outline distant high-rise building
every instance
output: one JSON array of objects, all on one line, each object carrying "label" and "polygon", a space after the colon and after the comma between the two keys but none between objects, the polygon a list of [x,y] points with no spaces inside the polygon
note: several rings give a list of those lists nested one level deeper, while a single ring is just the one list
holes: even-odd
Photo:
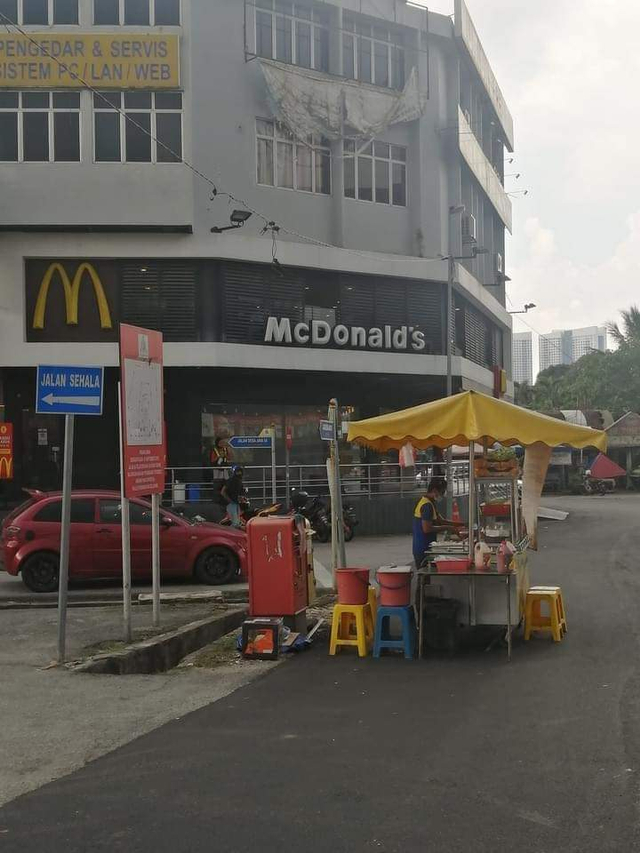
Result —
[{"label": "distant high-rise building", "polygon": [[595,350],[605,352],[607,345],[607,332],[606,327],[594,326],[571,330],[555,330],[539,338],[539,356],[540,372],[551,366],[563,364],[572,364],[588,353]]},{"label": "distant high-rise building", "polygon": [[513,378],[516,383],[521,383],[533,384],[533,357],[532,332],[513,333]]}]

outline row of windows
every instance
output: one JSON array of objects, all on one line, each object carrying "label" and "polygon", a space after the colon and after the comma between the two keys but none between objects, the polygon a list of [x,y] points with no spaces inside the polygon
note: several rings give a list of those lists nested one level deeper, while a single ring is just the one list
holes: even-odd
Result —
[{"label": "row of windows", "polygon": [[[257,119],[256,127],[257,184],[327,195],[331,194],[331,152],[329,140],[320,137],[310,137],[304,142],[295,139],[293,135],[283,124],[269,120]],[[364,201],[397,206],[407,206],[407,151],[405,147],[380,141],[363,142],[350,139],[343,142],[344,172],[344,193],[346,197]]]},{"label": "row of windows", "polygon": [[[132,25],[145,26],[180,25],[180,0],[93,0],[93,24],[98,25]],[[6,18],[17,25],[79,25],[79,0],[0,0],[0,21],[6,22]]]},{"label": "row of windows", "polygon": [[[96,162],[180,162],[182,158],[182,94],[170,92],[107,92],[94,94],[94,114],[93,155]],[[0,162],[79,162],[81,158],[81,129],[80,92],[0,92]]]},{"label": "row of windows", "polygon": [[[256,55],[325,72],[330,70],[330,20],[326,7],[287,0],[256,0]],[[346,77],[388,88],[403,89],[405,82],[405,51],[401,31],[382,25],[371,23],[366,19],[345,13],[341,35],[342,65],[341,74]]]}]

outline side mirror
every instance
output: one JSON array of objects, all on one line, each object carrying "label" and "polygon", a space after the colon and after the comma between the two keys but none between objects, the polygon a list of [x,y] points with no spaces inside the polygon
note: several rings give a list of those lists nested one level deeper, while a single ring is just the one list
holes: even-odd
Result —
[{"label": "side mirror", "polygon": [[169,516],[161,513],[160,518],[160,525],[167,528],[174,525],[174,520]]}]

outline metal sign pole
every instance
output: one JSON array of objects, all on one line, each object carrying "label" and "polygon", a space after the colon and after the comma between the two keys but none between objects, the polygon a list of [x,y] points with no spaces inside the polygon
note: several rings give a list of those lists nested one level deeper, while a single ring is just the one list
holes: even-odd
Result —
[{"label": "metal sign pole", "polygon": [[276,455],[276,432],[275,425],[272,424],[270,432],[271,438],[271,456],[272,478],[272,502],[277,503],[277,478]]},{"label": "metal sign pole", "polygon": [[333,448],[333,460],[334,494],[332,510],[332,535],[335,531],[337,545],[337,557],[338,567],[346,568],[346,556],[344,534],[343,507],[342,502],[340,466],[338,422],[338,401],[334,397],[329,403],[329,417],[332,422],[334,431],[332,444]]},{"label": "metal sign pole", "polygon": [[58,603],[58,642],[57,659],[59,666],[65,663],[68,580],[70,531],[71,498],[74,436],[74,416],[67,414],[65,418],[65,430],[63,472],[63,484],[60,551]]},{"label": "metal sign pole", "polygon": [[124,430],[121,387],[121,383],[118,383],[118,400],[120,435],[121,496],[121,521],[122,545],[123,593],[123,614],[125,642],[130,642],[132,638],[131,613],[131,562],[129,502],[125,495],[124,446]]},{"label": "metal sign pole", "polygon": [[286,492],[285,497],[285,505],[288,511],[290,506],[290,439],[287,433],[285,443],[285,488]]},{"label": "metal sign pole", "polygon": [[152,495],[152,588],[153,610],[153,627],[160,627],[160,495],[156,493]]}]

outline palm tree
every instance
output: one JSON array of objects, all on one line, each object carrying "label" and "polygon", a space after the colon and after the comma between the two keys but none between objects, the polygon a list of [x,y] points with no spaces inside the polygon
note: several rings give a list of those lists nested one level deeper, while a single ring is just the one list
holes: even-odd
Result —
[{"label": "palm tree", "polygon": [[622,329],[617,322],[608,323],[607,328],[608,332],[616,343],[620,346],[640,346],[640,309],[637,305],[633,305],[628,309],[621,311],[622,321]]}]

